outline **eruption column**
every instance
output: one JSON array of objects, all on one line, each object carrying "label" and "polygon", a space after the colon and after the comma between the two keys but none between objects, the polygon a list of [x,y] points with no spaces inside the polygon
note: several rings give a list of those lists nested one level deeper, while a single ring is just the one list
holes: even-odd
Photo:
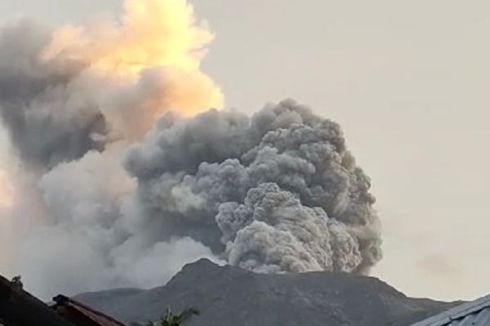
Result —
[{"label": "eruption column", "polygon": [[164,284],[185,263],[204,257],[259,272],[274,273],[325,270],[364,273],[381,258],[379,223],[370,189],[370,181],[347,148],[340,126],[291,100],[267,106],[251,116],[219,109],[223,107],[223,95],[213,81],[200,70],[200,63],[213,36],[205,26],[196,20],[192,7],[185,0],[126,0],[121,20],[82,26],[65,26],[52,32],[26,20],[0,29],[0,116],[18,160],[20,173],[6,178],[15,182],[15,201],[10,200],[7,182],[0,189],[0,199],[10,206],[0,224],[0,248],[8,259],[8,269],[22,275],[28,287],[39,296],[48,297],[60,291],[68,294],[110,287],[150,287]]}]

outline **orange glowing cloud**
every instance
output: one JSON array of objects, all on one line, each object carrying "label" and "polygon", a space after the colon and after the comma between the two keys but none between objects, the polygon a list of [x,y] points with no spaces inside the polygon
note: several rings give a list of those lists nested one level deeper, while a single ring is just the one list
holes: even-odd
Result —
[{"label": "orange glowing cloud", "polygon": [[143,115],[154,117],[170,108],[188,116],[213,108],[223,108],[224,98],[221,89],[207,76],[200,69],[201,61],[206,53],[206,47],[215,37],[204,24],[197,21],[192,6],[185,0],[125,0],[123,17],[117,22],[104,22],[91,26],[67,26],[55,31],[51,43],[44,49],[43,60],[51,60],[62,58],[86,63],[90,73],[125,80],[133,85],[138,83],[144,71],[161,69],[164,79],[165,89],[150,99],[146,98],[144,102],[136,105],[135,110],[147,110]]}]

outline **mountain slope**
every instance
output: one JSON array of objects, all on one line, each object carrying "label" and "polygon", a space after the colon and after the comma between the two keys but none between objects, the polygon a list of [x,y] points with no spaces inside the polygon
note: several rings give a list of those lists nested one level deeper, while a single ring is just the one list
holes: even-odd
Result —
[{"label": "mountain slope", "polygon": [[125,289],[83,294],[75,298],[80,301],[126,322],[156,320],[169,307],[176,311],[189,307],[195,307],[202,313],[188,324],[190,325],[211,326],[264,326],[274,325],[289,326],[306,324],[310,326],[322,325],[337,326],[404,326],[449,308],[455,304],[437,302],[425,299],[415,299],[409,298],[376,278],[347,274],[316,272],[301,274],[256,274],[230,266],[220,267],[207,260],[201,260],[195,263],[187,265],[165,286],[149,290]]}]

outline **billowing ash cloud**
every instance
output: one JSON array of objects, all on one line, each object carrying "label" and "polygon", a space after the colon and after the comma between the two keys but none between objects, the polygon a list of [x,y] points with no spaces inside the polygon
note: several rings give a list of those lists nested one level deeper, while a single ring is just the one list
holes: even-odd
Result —
[{"label": "billowing ash cloud", "polygon": [[369,193],[370,180],[355,164],[354,158],[346,149],[341,130],[337,124],[314,115],[310,110],[291,101],[285,101],[276,106],[268,106],[250,118],[240,113],[211,111],[190,120],[177,119],[170,116],[164,117],[147,136],[143,143],[130,148],[125,162],[126,168],[138,181],[138,198],[144,210],[145,217],[167,236],[188,236],[204,244],[229,263],[260,272],[301,272],[317,270],[346,271],[361,271],[377,262],[381,256],[377,217],[372,207],[375,198]]},{"label": "billowing ash cloud", "polygon": [[45,298],[60,292],[69,293],[126,286],[149,287],[163,284],[186,263],[204,257],[259,272],[273,273],[327,270],[364,273],[381,258],[379,226],[369,181],[346,147],[342,131],[336,123],[318,116],[309,109],[290,100],[267,106],[250,117],[238,112],[208,110],[223,104],[220,90],[199,68],[203,50],[212,37],[208,30],[197,23],[191,7],[183,0],[127,0],[122,22],[104,24],[100,27],[66,27],[53,32],[28,22],[19,23],[0,29],[0,116],[16,157],[5,179],[13,183],[14,200],[8,200],[9,208],[0,210],[0,273],[21,274],[30,290]]},{"label": "billowing ash cloud", "polygon": [[0,36],[0,46],[2,50],[0,54],[0,114],[12,136],[11,138],[23,159],[32,163],[51,166],[64,160],[80,158],[87,150],[104,147],[97,140],[97,134],[105,134],[105,120],[96,103],[84,93],[81,80],[75,80],[81,72],[81,62],[56,61],[45,63],[39,57],[42,50],[49,40],[49,34],[40,26],[26,22],[5,28]]}]

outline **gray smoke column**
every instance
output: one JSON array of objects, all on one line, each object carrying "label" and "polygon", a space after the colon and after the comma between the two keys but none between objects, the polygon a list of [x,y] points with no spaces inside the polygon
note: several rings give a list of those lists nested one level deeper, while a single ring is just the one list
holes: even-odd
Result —
[{"label": "gray smoke column", "polygon": [[52,166],[62,161],[80,158],[86,152],[91,149],[102,149],[104,143],[97,137],[106,133],[105,119],[93,98],[84,93],[82,79],[79,79],[84,63],[79,61],[56,60],[48,63],[44,62],[39,58],[43,48],[49,41],[50,34],[44,27],[28,22],[22,22],[3,29],[0,38],[0,113],[16,148],[24,161],[40,166]]},{"label": "gray smoke column", "polygon": [[[204,257],[219,261],[209,248],[191,238],[152,234],[151,226],[141,214],[135,196],[135,182],[124,169],[121,162],[129,145],[143,137],[163,113],[171,111],[183,116],[190,116],[224,104],[222,93],[212,80],[201,71],[200,63],[213,36],[195,17],[192,7],[184,0],[126,0],[121,19],[93,25],[65,26],[54,30],[26,20],[0,26],[0,125],[2,135],[8,135],[8,145],[3,139],[0,143],[1,162],[0,175],[8,185],[0,184],[0,274],[21,274],[29,290],[46,299],[60,292],[68,294],[114,287],[150,287],[163,284],[186,263]],[[11,187],[14,199],[10,199]]]},{"label": "gray smoke column", "polygon": [[190,120],[184,120],[169,116],[164,117],[147,136],[143,143],[130,149],[125,162],[126,168],[138,181],[138,197],[146,218],[165,236],[188,236],[206,245],[230,264],[260,272],[302,272],[320,270],[352,272],[366,270],[381,258],[378,218],[372,206],[376,200],[369,192],[370,180],[355,163],[354,157],[347,151],[341,129],[336,123],[316,116],[307,108],[289,100],[276,105],[268,106],[250,118],[240,113],[212,111],[200,115]]},{"label": "gray smoke column", "polygon": [[252,115],[210,108],[223,106],[221,90],[200,70],[200,61],[213,34],[196,20],[191,6],[184,0],[126,0],[122,20],[95,26],[66,27],[53,31],[30,22],[19,22],[0,29],[0,119],[9,139],[8,161],[13,163],[0,176],[12,184],[14,197],[8,208],[0,210],[0,273],[21,274],[28,289],[46,299],[60,292],[67,294],[118,287],[152,287],[164,284],[185,264],[203,257],[262,273],[303,272],[320,270],[365,273],[381,258],[379,220],[373,207],[375,200],[370,193],[370,180],[357,165],[337,124],[290,100],[266,107]]}]

